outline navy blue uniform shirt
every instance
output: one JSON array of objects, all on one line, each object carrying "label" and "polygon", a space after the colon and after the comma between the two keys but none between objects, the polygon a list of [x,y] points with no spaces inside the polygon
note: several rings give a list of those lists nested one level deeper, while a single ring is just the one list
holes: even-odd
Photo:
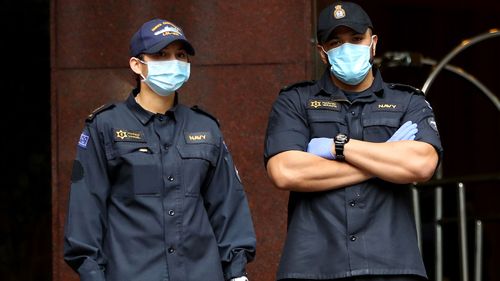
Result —
[{"label": "navy blue uniform shirt", "polygon": [[256,240],[252,220],[244,190],[216,121],[202,112],[177,104],[165,114],[152,114],[138,105],[132,93],[125,102],[103,108],[88,119],[78,144],[77,156],[74,163],[68,213],[65,229],[64,258],[69,265],[79,273],[82,281],[197,281],[202,280],[221,281],[244,275],[246,263],[252,260],[255,254]]},{"label": "navy blue uniform shirt", "polygon": [[[416,232],[412,211],[410,188],[406,185],[398,185],[375,178],[349,187],[323,192],[290,192],[287,235],[277,275],[278,279],[294,278],[307,279],[331,279],[362,275],[397,275],[411,274],[427,277],[418,247]],[[307,145],[312,138],[326,137],[333,138],[339,133],[347,133],[351,138],[371,142],[386,142],[401,125],[410,120],[418,124],[418,132],[415,140],[430,143],[441,153],[441,145],[432,109],[423,96],[408,86],[384,83],[379,72],[375,70],[375,79],[370,89],[360,93],[349,94],[352,101],[346,97],[345,93],[331,82],[328,69],[318,82],[298,84],[282,91],[271,110],[265,143],[265,162],[278,153],[291,150],[307,151]]]}]

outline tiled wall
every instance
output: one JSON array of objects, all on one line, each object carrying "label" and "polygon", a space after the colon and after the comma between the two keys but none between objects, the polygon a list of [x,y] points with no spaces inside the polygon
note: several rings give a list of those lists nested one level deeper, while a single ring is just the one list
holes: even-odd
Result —
[{"label": "tiled wall", "polygon": [[189,105],[198,104],[216,116],[221,121],[221,128],[242,178],[250,203],[258,238],[257,258],[248,268],[252,280],[269,281],[274,279],[280,252],[285,233],[287,193],[276,190],[267,178],[263,164],[263,142],[269,110],[281,87],[294,82],[309,79],[311,71],[311,1],[264,0],[246,1],[199,0],[187,1],[134,1],[60,0],[51,2],[51,72],[53,199],[53,281],[79,280],[62,259],[62,240],[72,162],[75,156],[76,146],[86,116],[101,104],[124,99],[135,83],[128,67],[128,46],[130,37],[142,23],[154,17],[169,19],[181,26],[196,49],[196,55],[192,61],[191,78],[180,91],[180,101]]}]

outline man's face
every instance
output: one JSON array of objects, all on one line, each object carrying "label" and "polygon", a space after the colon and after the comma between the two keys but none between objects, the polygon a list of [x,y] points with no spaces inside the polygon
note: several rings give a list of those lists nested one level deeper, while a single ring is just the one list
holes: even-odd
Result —
[{"label": "man's face", "polygon": [[373,44],[372,41],[372,32],[370,28],[367,29],[365,33],[362,34],[357,32],[350,28],[344,26],[340,26],[334,30],[326,42],[318,45],[318,50],[320,54],[322,61],[326,64],[328,64],[328,59],[325,53],[332,49],[340,46],[345,43],[357,44],[369,46],[372,42],[372,58],[375,54],[375,49],[377,41],[377,36],[373,34]]}]

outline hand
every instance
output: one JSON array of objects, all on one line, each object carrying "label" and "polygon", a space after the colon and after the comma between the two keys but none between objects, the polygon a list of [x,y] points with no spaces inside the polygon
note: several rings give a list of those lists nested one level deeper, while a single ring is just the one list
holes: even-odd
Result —
[{"label": "hand", "polygon": [[407,121],[386,141],[388,142],[406,140],[414,140],[415,136],[418,131],[417,125],[416,123],[412,123],[412,121]]},{"label": "hand", "polygon": [[324,158],[332,160],[336,158],[335,157],[331,152],[332,147],[333,143],[333,139],[329,138],[313,138],[309,143],[307,148],[307,152]]}]

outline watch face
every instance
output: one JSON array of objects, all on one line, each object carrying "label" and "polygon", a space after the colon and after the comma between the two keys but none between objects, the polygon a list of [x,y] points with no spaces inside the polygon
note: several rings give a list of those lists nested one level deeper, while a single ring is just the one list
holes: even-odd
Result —
[{"label": "watch face", "polygon": [[336,141],[340,142],[344,142],[347,141],[348,137],[344,134],[338,134],[335,139],[336,139]]}]

